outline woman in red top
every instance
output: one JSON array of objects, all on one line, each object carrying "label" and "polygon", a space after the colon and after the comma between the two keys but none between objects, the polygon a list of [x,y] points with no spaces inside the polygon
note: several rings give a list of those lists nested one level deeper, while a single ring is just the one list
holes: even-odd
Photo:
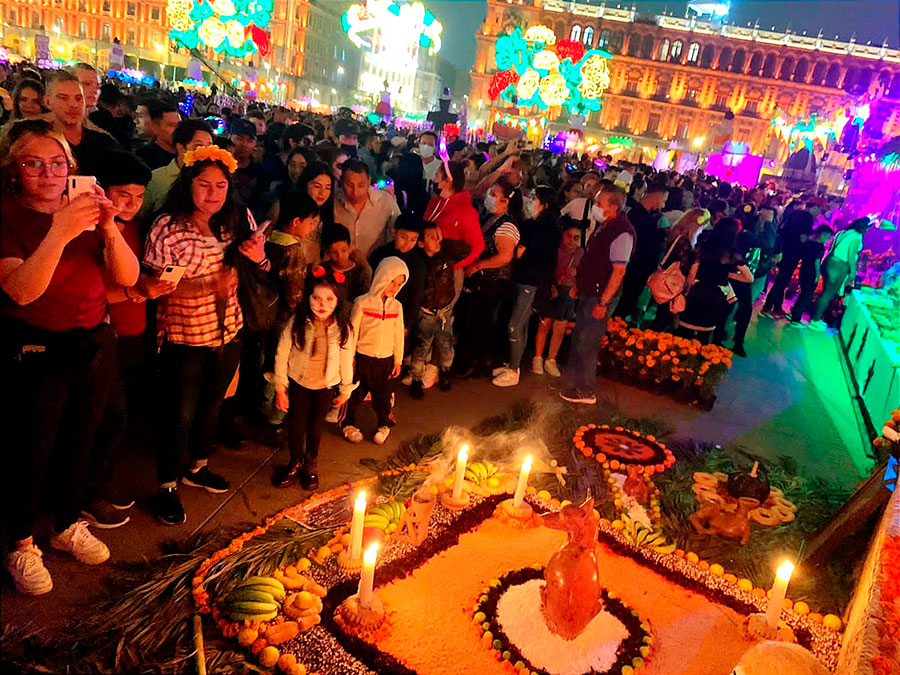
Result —
[{"label": "woman in red top", "polygon": [[18,591],[28,594],[47,593],[52,587],[52,579],[42,562],[42,553],[33,543],[31,534],[52,450],[54,474],[61,480],[54,488],[56,506],[51,547],[68,552],[85,564],[100,564],[110,557],[108,548],[90,533],[85,522],[78,519],[93,441],[110,389],[115,368],[115,335],[106,320],[107,308],[103,272],[106,267],[119,285],[132,286],[138,278],[139,263],[114,223],[116,210],[100,189],[68,200],[67,176],[76,169],[67,141],[45,120],[20,121],[5,140],[2,168],[4,194],[0,211],[0,343],[0,375],[6,400],[0,408],[7,416],[3,428],[13,431],[7,456],[11,466],[4,474],[4,510],[12,546],[4,561]]},{"label": "woman in red top", "polygon": [[[437,223],[444,239],[464,241],[470,247],[469,255],[455,265],[453,269],[462,270],[478,259],[485,246],[484,240],[479,221],[478,213],[473,206],[471,193],[464,190],[465,182],[465,165],[460,162],[449,162],[439,167],[433,182],[439,194],[432,198],[426,210],[424,220]],[[461,287],[462,277],[460,273],[458,287]],[[446,169],[449,168],[449,177]]]}]

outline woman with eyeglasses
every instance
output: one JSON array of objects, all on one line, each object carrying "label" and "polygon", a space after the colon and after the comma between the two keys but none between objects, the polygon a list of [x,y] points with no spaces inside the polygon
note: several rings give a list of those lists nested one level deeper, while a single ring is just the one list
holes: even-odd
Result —
[{"label": "woman with eyeglasses", "polygon": [[4,141],[2,155],[2,206],[0,210],[0,370],[4,397],[0,410],[6,418],[3,428],[11,430],[4,489],[4,512],[11,545],[4,562],[18,592],[35,596],[52,590],[53,581],[42,561],[42,551],[33,543],[32,531],[51,458],[58,484],[53,486],[55,501],[54,522],[49,544],[86,564],[100,564],[110,557],[107,546],[92,535],[79,516],[93,442],[115,374],[115,334],[108,322],[104,267],[117,285],[133,287],[139,275],[139,263],[114,222],[117,211],[99,187],[71,199],[67,196],[67,177],[76,171],[69,144],[46,120],[19,121]]}]

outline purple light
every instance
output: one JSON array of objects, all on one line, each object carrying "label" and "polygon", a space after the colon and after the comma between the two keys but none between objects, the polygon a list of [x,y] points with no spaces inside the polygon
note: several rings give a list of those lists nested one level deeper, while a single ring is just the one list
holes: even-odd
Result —
[{"label": "purple light", "polygon": [[747,154],[737,155],[729,153],[713,153],[708,156],[706,168],[706,172],[730,183],[738,183],[746,187],[752,188],[757,185],[763,162],[763,157],[761,156]]}]

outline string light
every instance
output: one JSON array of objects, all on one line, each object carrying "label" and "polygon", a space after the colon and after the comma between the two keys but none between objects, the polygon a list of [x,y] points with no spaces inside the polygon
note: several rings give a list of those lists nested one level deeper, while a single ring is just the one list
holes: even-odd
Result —
[{"label": "string light", "polygon": [[557,41],[556,36],[550,28],[544,25],[533,25],[527,29],[524,35],[524,39],[528,42],[539,42],[549,46],[555,45]]},{"label": "string light", "polygon": [[539,92],[542,100],[548,106],[561,106],[566,99],[568,94],[568,87],[565,79],[558,73],[552,73],[541,80]]}]

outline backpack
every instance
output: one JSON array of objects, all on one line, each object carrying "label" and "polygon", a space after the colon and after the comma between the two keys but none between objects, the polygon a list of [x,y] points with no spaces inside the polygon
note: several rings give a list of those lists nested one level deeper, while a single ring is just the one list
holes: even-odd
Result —
[{"label": "backpack", "polygon": [[647,282],[653,298],[657,303],[662,304],[670,301],[683,292],[686,280],[684,275],[681,271],[681,260],[673,261],[668,267],[664,267],[681,236],[679,236],[673,242],[668,251],[658,266],[657,270],[651,274]]}]

